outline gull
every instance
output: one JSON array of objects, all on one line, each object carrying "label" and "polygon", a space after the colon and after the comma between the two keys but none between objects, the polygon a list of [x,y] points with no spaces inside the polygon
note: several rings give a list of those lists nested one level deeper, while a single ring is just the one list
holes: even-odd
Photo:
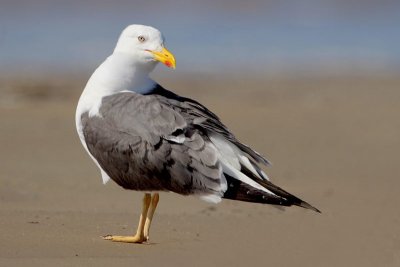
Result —
[{"label": "gull", "polygon": [[319,210],[272,183],[259,165],[269,165],[268,160],[248,146],[240,142],[215,114],[197,101],[176,94],[165,89],[148,76],[159,61],[172,69],[177,65],[174,56],[164,47],[164,38],[160,31],[150,26],[138,25],[131,25],[123,30],[113,52],[95,71],[90,78],[79,100],[76,112],[76,125],[78,134],[83,146],[100,170],[103,183],[112,180],[123,188],[144,192],[143,204],[136,234],[127,236],[107,235],[103,239],[119,242],[140,243],[148,241],[150,227],[159,199],[159,191],[174,192],[183,195],[194,195],[208,202],[219,203],[222,198],[241,201],[288,206],[294,205],[320,212]]}]

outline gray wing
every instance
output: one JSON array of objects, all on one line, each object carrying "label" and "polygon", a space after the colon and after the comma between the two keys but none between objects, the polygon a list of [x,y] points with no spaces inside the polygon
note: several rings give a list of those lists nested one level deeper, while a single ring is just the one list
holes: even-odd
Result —
[{"label": "gray wing", "polygon": [[184,117],[175,107],[175,103],[168,103],[167,98],[162,101],[155,95],[149,95],[145,96],[133,93],[120,93],[104,98],[98,116],[89,117],[86,112],[82,116],[83,133],[89,151],[106,173],[117,183],[127,189],[142,190],[166,190],[184,194],[216,194],[222,196],[226,188],[226,181],[222,173],[222,169],[217,157],[217,151],[204,131],[199,130],[194,123],[195,116]]},{"label": "gray wing", "polygon": [[150,93],[153,95],[161,102],[170,106],[191,122],[212,133],[219,134],[236,146],[243,152],[250,156],[254,160],[259,163],[262,163],[266,165],[270,165],[270,162],[264,157],[246,145],[237,140],[236,138],[214,113],[198,102],[194,100],[177,95],[174,93],[165,89],[158,84],[155,89]]},{"label": "gray wing", "polygon": [[[88,113],[81,114],[83,133],[88,150],[108,176],[123,187],[128,189],[149,191],[156,190],[167,190],[182,194],[193,194],[222,197],[236,200],[283,205],[287,206],[294,205],[318,211],[316,208],[289,193],[268,181],[266,176],[254,161],[268,164],[267,160],[253,150],[239,142],[220,121],[217,116],[196,101],[178,96],[158,86],[148,95],[142,95],[134,93],[120,93],[103,98],[98,116],[89,117]],[[237,165],[233,162],[225,161],[231,156],[237,159]],[[210,139],[216,136],[220,136],[222,141]],[[215,197],[207,200],[216,201]],[[228,144],[229,150],[223,147]],[[219,142],[222,146],[218,147]]]},{"label": "gray wing", "polygon": [[[158,84],[155,89],[151,93],[151,95],[157,98],[163,104],[170,107],[183,116],[185,120],[191,124],[194,128],[200,131],[209,137],[220,136],[224,143],[228,143],[237,149],[233,156],[236,157],[240,154],[244,156],[237,167],[239,170],[249,173],[255,173],[249,176],[255,179],[268,180],[267,176],[258,165],[257,163],[261,163],[266,165],[270,165],[270,162],[264,157],[246,145],[237,140],[236,138],[214,113],[198,102],[194,100],[177,95],[172,92],[165,89]],[[224,156],[230,156],[225,154]]]}]

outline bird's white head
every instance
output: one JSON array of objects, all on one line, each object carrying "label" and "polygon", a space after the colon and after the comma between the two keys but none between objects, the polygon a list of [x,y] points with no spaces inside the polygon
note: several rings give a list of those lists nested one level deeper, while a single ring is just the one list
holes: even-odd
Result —
[{"label": "bird's white head", "polygon": [[139,64],[148,65],[150,68],[155,66],[156,62],[161,62],[167,66],[175,69],[176,64],[174,56],[164,47],[164,38],[159,30],[149,26],[141,25],[130,25],[123,30],[113,53],[122,53],[131,57]]}]

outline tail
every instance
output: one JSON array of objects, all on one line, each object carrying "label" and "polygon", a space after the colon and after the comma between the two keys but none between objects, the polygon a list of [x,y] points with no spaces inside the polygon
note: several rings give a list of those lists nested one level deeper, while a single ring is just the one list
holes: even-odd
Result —
[{"label": "tail", "polygon": [[258,189],[231,176],[225,173],[224,172],[227,182],[228,187],[223,197],[223,198],[242,201],[260,203],[277,205],[286,206],[291,206],[293,205],[301,207],[312,210],[316,212],[321,213],[321,211],[316,208],[308,203],[302,200],[291,194],[267,180],[256,179],[256,182],[273,194],[271,194],[266,192]]}]

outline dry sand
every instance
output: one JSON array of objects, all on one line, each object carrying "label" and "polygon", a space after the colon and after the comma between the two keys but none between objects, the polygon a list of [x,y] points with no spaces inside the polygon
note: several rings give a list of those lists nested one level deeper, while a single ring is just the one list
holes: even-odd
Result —
[{"label": "dry sand", "polygon": [[[204,77],[176,82],[167,81],[163,83],[183,94],[197,99],[215,111],[240,139],[268,157],[273,163],[273,167],[266,170],[274,182],[321,209],[322,215],[296,207],[280,210],[271,206],[229,201],[224,201],[218,205],[211,205],[194,198],[163,192],[152,228],[150,244],[143,245],[114,243],[102,240],[99,236],[107,234],[129,234],[135,230],[141,203],[142,193],[124,190],[112,183],[102,185],[99,172],[79,143],[74,126],[74,111],[79,91],[84,85],[83,81],[74,82],[71,88],[57,84],[22,85],[2,84],[0,106],[0,266],[400,266],[400,196],[399,191],[400,81],[389,77],[360,77],[349,78],[278,79],[236,80],[228,82]],[[196,86],[187,90],[192,82]]]}]

